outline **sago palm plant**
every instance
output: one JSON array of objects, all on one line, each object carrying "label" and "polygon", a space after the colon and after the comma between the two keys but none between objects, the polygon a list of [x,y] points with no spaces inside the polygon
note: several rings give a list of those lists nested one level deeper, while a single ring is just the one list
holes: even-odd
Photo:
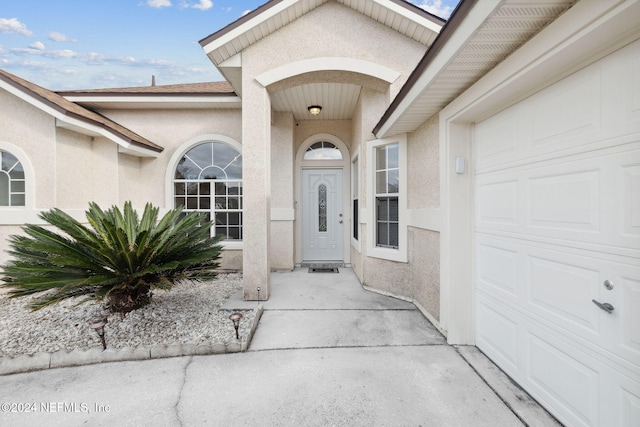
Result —
[{"label": "sago palm plant", "polygon": [[193,212],[183,216],[180,208],[168,211],[158,222],[159,209],[147,203],[141,218],[127,201],[122,212],[117,206],[105,211],[93,202],[86,214],[89,228],[57,208],[40,214],[41,218],[58,229],[62,233],[37,225],[27,225],[22,228],[26,235],[14,235],[9,238],[11,259],[2,268],[2,287],[9,288],[9,297],[19,297],[43,293],[32,300],[29,307],[35,310],[68,298],[86,296],[86,300],[106,300],[109,310],[117,312],[128,312],[149,303],[153,289],[171,289],[175,283],[187,279],[201,281],[214,279],[221,250],[219,239],[210,237],[211,222],[205,221],[203,215]]}]

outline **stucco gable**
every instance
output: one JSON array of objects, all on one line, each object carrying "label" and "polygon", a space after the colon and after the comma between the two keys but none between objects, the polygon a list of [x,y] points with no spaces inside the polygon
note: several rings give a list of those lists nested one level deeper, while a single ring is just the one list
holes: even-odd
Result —
[{"label": "stucco gable", "polygon": [[99,114],[74,103],[55,93],[0,69],[0,88],[26,101],[56,118],[56,126],[65,128],[89,135],[103,136],[119,145],[121,152],[144,157],[154,157],[164,149],[159,146],[113,121]]},{"label": "stucco gable", "polygon": [[200,41],[202,47],[212,62],[234,87],[239,94],[242,90],[239,77],[242,64],[241,52],[247,48],[298,19],[317,8],[329,3],[338,3],[354,10],[383,25],[426,46],[430,46],[437,36],[445,21],[404,0],[271,0],[250,13]]}]

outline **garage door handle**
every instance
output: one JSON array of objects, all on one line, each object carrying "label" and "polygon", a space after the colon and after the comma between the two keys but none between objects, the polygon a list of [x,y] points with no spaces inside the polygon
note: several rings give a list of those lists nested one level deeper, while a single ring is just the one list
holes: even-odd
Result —
[{"label": "garage door handle", "polygon": [[598,306],[600,308],[610,314],[614,309],[614,308],[611,304],[607,303],[601,303],[595,300],[592,300],[592,302]]}]

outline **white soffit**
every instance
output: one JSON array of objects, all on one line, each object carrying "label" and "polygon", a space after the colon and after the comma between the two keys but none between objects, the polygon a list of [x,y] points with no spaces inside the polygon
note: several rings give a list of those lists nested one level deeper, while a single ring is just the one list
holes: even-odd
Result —
[{"label": "white soffit", "polygon": [[[293,87],[274,93],[271,97],[271,105],[273,110],[279,112],[292,112],[294,117],[297,121],[302,120],[351,120],[361,91],[361,85],[338,83],[312,83]],[[310,105],[322,105],[322,111],[316,117],[307,112]]]},{"label": "white soffit", "polygon": [[[237,54],[247,47],[299,18],[314,9],[332,0],[282,0],[243,23],[241,18],[236,26],[230,24],[229,29],[219,35],[213,34],[200,42],[203,48],[214,64],[218,65]],[[437,36],[442,26],[437,17],[430,19],[426,16],[400,4],[397,0],[334,0],[353,9],[378,22],[389,27],[414,40],[425,45],[429,46]]]},{"label": "white soffit", "polygon": [[382,123],[376,131],[376,136],[381,137],[414,131],[426,120],[436,113],[516,50],[575,4],[577,0],[507,0],[503,2],[496,0],[479,0],[468,13],[441,50],[424,70],[393,111]]}]

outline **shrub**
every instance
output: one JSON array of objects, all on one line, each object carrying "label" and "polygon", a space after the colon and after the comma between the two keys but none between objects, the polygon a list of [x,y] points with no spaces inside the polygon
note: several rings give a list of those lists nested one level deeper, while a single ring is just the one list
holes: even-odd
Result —
[{"label": "shrub", "polygon": [[194,212],[184,215],[181,208],[171,210],[158,221],[159,209],[147,203],[140,219],[130,203],[126,202],[122,211],[115,206],[105,212],[93,202],[86,214],[89,228],[59,209],[54,209],[40,214],[41,218],[58,229],[61,233],[36,225],[27,225],[22,228],[26,235],[14,235],[9,238],[11,259],[2,268],[2,287],[9,288],[9,296],[13,298],[39,294],[29,305],[34,311],[68,298],[86,296],[83,301],[107,299],[107,306],[111,311],[125,313],[147,304],[151,298],[153,289],[171,289],[175,283],[185,280],[207,281],[215,278],[221,249],[218,237],[210,237],[211,221],[204,221],[204,215]]}]

